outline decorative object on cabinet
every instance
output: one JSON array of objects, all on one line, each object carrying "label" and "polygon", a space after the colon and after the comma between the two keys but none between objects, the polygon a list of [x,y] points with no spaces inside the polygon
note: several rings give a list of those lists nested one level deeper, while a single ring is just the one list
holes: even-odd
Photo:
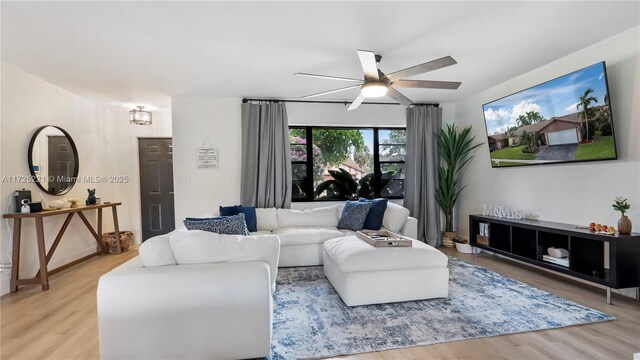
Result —
[{"label": "decorative object on cabinet", "polygon": [[96,189],[87,189],[88,191],[88,196],[85,202],[85,205],[95,205],[97,204],[97,200],[95,195],[96,191]]},{"label": "decorative object on cabinet", "polygon": [[60,200],[54,200],[49,202],[49,207],[52,209],[62,209],[64,206],[64,201]]},{"label": "decorative object on cabinet", "polygon": [[630,209],[630,205],[628,204],[627,199],[623,199],[622,197],[617,197],[613,205],[614,210],[621,212],[621,217],[618,222],[618,230],[620,234],[630,234],[632,230],[632,225],[631,221],[625,213]]},{"label": "decorative object on cabinet", "polygon": [[82,199],[74,198],[70,198],[66,200],[70,203],[70,208],[78,208],[78,203],[82,201]]}]

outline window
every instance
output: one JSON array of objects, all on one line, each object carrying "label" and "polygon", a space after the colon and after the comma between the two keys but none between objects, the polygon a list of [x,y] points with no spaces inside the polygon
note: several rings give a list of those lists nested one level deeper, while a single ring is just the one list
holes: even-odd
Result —
[{"label": "window", "polygon": [[404,189],[405,164],[406,152],[406,142],[405,129],[382,129],[378,131],[379,146],[378,144],[380,176],[380,196],[393,198],[396,197],[403,197]]},{"label": "window", "polygon": [[306,198],[309,189],[305,186],[307,179],[307,138],[305,129],[290,129],[290,140],[292,169],[292,199]]},{"label": "window", "polygon": [[347,128],[310,127],[290,127],[290,136],[293,182],[292,201],[346,200],[359,197],[372,198],[380,197],[391,198],[402,198],[404,191],[406,145],[404,128]]}]

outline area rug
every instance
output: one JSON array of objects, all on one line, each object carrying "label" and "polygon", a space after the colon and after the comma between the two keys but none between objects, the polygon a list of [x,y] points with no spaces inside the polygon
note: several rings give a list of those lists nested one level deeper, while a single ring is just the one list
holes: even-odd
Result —
[{"label": "area rug", "polygon": [[450,279],[449,298],[386,304],[351,307],[346,306],[325,276],[322,267],[279,268],[274,302],[272,348],[270,359],[301,359],[318,358],[422,345],[583,324],[612,320],[612,316],[583,306],[480,267],[454,258],[449,258]]}]

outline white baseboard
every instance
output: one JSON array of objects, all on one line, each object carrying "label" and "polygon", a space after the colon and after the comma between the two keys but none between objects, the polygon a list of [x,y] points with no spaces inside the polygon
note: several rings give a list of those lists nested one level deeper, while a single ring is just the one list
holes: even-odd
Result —
[{"label": "white baseboard", "polygon": [[0,296],[4,295],[10,292],[10,276],[11,266],[7,264],[0,264]]}]

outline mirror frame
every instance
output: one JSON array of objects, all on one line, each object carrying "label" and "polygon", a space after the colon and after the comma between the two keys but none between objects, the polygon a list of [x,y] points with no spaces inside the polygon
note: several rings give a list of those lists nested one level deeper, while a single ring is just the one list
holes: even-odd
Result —
[{"label": "mirror frame", "polygon": [[[57,126],[51,125],[46,125],[38,128],[32,137],[29,144],[28,153],[28,164],[30,173],[34,182],[41,190],[50,195],[59,196],[63,195],[67,193],[75,186],[79,171],[79,158],[77,149],[75,143],[69,133],[63,129]],[[72,185],[63,191],[58,193],[52,193],[41,184],[38,178],[33,169],[33,159],[32,155],[33,147],[37,138],[41,131],[48,127],[52,127],[62,132],[69,141],[72,148],[73,155],[76,160],[76,165],[74,169]]]}]

